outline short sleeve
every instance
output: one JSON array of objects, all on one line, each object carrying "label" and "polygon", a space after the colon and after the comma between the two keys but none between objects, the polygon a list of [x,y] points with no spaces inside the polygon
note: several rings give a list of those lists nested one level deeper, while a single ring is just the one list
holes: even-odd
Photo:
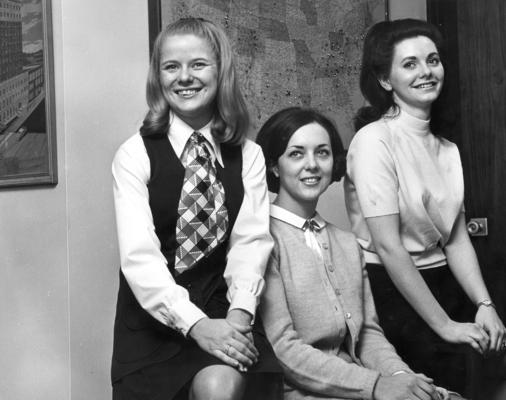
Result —
[{"label": "short sleeve", "polygon": [[356,135],[349,147],[347,158],[347,171],[348,177],[355,190],[363,214],[365,218],[399,213],[399,203],[398,194],[399,184],[394,161],[392,156],[390,135],[387,127],[378,122],[363,127]]}]

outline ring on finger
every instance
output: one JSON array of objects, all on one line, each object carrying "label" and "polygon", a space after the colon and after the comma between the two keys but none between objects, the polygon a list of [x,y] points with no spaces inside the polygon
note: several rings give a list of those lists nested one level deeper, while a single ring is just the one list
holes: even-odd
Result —
[{"label": "ring on finger", "polygon": [[229,353],[231,346],[232,345],[228,344],[226,350],[225,354],[228,356],[229,356]]}]

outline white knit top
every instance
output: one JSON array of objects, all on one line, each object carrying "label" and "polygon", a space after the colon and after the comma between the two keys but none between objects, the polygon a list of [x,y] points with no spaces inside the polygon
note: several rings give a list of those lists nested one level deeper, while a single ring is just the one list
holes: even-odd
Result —
[{"label": "white knit top", "polygon": [[401,240],[418,268],[425,268],[445,265],[446,259],[443,249],[449,238],[458,215],[464,210],[463,204],[464,194],[463,174],[459,152],[455,144],[430,132],[428,120],[421,120],[401,110],[397,115],[387,115],[377,121],[371,123],[359,130],[351,142],[347,158],[347,173],[344,184],[346,205],[353,231],[364,251],[366,262],[382,264],[374,248],[365,218],[395,214],[399,214]]}]

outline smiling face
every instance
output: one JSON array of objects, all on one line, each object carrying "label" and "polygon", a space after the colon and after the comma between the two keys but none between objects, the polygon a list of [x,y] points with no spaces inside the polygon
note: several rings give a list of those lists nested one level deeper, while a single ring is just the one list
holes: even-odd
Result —
[{"label": "smiling face", "polygon": [[207,41],[193,34],[176,34],[167,37],[161,47],[160,60],[160,81],[164,96],[173,112],[184,121],[195,129],[199,129],[210,121],[213,115],[218,84],[218,69],[216,57]]},{"label": "smiling face", "polygon": [[328,187],[332,181],[333,157],[329,134],[322,126],[314,122],[301,127],[293,133],[283,154],[279,157],[278,162],[273,168],[273,172],[279,179],[280,185],[278,195],[275,201],[276,204],[304,218],[309,218],[314,214],[319,197]]},{"label": "smiling face", "polygon": [[383,88],[389,91],[393,91],[394,102],[402,109],[419,118],[427,120],[430,116],[430,108],[441,92],[444,79],[444,70],[436,46],[432,40],[424,36],[418,36],[400,41],[395,45],[391,69],[388,79],[379,81]]}]

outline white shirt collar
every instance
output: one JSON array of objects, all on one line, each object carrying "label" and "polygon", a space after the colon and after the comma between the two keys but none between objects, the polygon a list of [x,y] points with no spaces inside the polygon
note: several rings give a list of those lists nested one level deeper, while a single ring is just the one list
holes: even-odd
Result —
[{"label": "white shirt collar", "polygon": [[[178,158],[181,158],[187,142],[188,140],[195,130],[180,118],[172,112],[170,112],[168,137],[173,148]],[[205,137],[211,148],[211,153],[214,159],[216,159],[223,168],[224,166],[221,153],[221,147],[216,141],[211,133],[211,128],[212,120],[198,131]]]},{"label": "white shirt collar", "polygon": [[[270,216],[294,226],[302,230],[307,220],[281,207],[271,203],[270,208]],[[322,229],[326,224],[326,222],[316,211],[315,214],[312,218],[318,225]]]}]

